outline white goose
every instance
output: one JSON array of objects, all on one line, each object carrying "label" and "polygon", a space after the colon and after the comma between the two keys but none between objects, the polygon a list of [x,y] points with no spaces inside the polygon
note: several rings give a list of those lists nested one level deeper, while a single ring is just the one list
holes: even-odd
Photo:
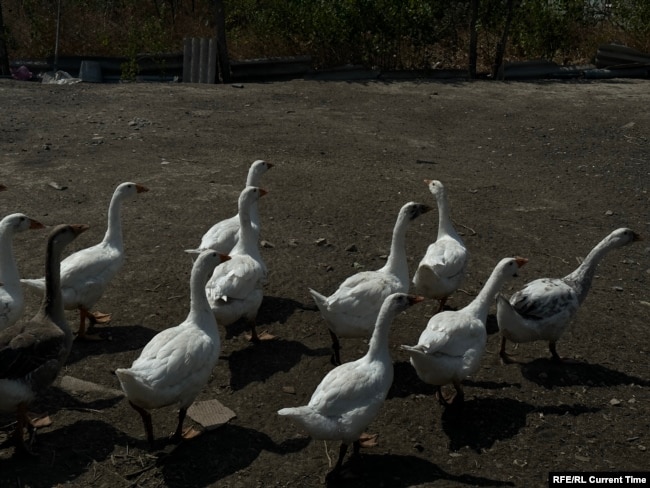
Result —
[{"label": "white goose", "polygon": [[88,229],[88,225],[59,225],[48,236],[45,265],[46,290],[38,313],[30,320],[17,323],[0,331],[0,413],[16,413],[17,421],[13,436],[17,452],[32,454],[24,440],[24,429],[27,428],[33,435],[34,427],[27,414],[28,406],[43,390],[50,386],[67,360],[73,341],[73,335],[66,321],[60,289],[60,262],[63,249],[80,234]]},{"label": "white goose", "polygon": [[384,300],[379,312],[366,355],[355,361],[339,365],[328,373],[316,388],[306,406],[279,409],[278,414],[292,419],[307,431],[312,438],[320,440],[336,440],[341,442],[338,460],[330,475],[334,475],[340,471],[349,444],[354,443],[354,454],[358,454],[361,445],[359,440],[363,432],[378,414],[392,384],[394,371],[388,345],[389,330],[394,318],[410,306],[423,300],[423,297],[397,293],[391,295]]},{"label": "white goose", "polygon": [[3,218],[0,222],[0,282],[4,284],[0,289],[0,331],[16,323],[25,311],[24,295],[20,281],[19,273],[13,250],[13,239],[16,234],[31,229],[40,229],[45,228],[43,224],[20,213],[14,213]]},{"label": "white goose", "polygon": [[496,266],[480,292],[470,304],[458,311],[444,311],[434,315],[429,321],[426,328],[421,334],[416,346],[401,346],[409,353],[411,362],[421,380],[437,387],[438,400],[445,405],[449,404],[442,394],[441,386],[452,383],[457,391],[452,403],[462,404],[464,397],[461,381],[474,373],[478,370],[485,349],[487,339],[486,322],[490,306],[497,293],[507,279],[515,275],[518,269],[526,263],[527,258],[503,258]]},{"label": "white goose", "polygon": [[451,220],[448,201],[445,188],[441,182],[436,180],[424,180],[430,191],[436,199],[439,213],[438,233],[436,241],[430,244],[415,273],[413,280],[416,292],[428,298],[439,300],[438,312],[442,311],[449,296],[459,288],[464,279],[469,258],[469,253],[461,238],[456,231]]},{"label": "white goose", "polygon": [[249,323],[251,330],[250,339],[255,342],[273,337],[267,333],[258,337],[255,324],[257,313],[263,299],[263,286],[266,282],[267,276],[267,269],[262,259],[259,249],[258,238],[259,234],[253,227],[251,221],[251,206],[267,193],[264,189],[252,186],[248,186],[241,192],[238,203],[238,207],[240,223],[240,239],[230,253],[231,259],[222,266],[217,267],[205,286],[210,305],[219,323],[227,326],[243,318]]},{"label": "white goose", "polygon": [[523,289],[512,295],[509,301],[501,294],[497,297],[497,320],[501,335],[500,355],[504,363],[516,362],[506,353],[506,340],[518,343],[530,342],[540,340],[548,341],[550,351],[554,360],[561,360],[556,350],[556,343],[562,335],[588,294],[597,265],[608,252],[642,239],[637,233],[627,228],[619,228],[611,233],[595,246],[581,264],[570,274],[562,278],[545,278],[537,279],[525,285]]},{"label": "white goose", "polygon": [[[203,236],[200,244],[197,249],[189,249],[184,252],[190,253],[199,253],[206,249],[213,249],[221,253],[228,254],[232,251],[239,239],[240,220],[238,214],[227,219],[222,220],[211,227]],[[257,160],[251,164],[246,181],[246,186],[260,186],[262,175],[274,165],[263,160]],[[258,205],[255,201],[250,208],[250,215],[251,223],[258,235],[260,231],[260,221]]]},{"label": "white goose", "polygon": [[393,231],[390,253],[385,266],[378,270],[360,272],[345,279],[335,292],[327,298],[313,289],[309,290],[328,327],[332,341],[333,354],[332,361],[336,365],[341,364],[339,337],[367,337],[371,335],[380,309],[386,297],[396,292],[405,293],[409,290],[409,272],[405,244],[406,232],[409,223],[422,214],[431,210],[429,206],[413,202],[409,202],[400,209]]},{"label": "white goose", "polygon": [[208,250],[199,255],[193,265],[190,280],[190,289],[191,297],[189,314],[181,324],[164,330],[153,337],[128,369],[120,368],[115,371],[122,388],[132,407],[141,415],[149,444],[153,446],[154,438],[150,410],[174,404],[179,404],[178,424],[172,439],[177,442],[183,438],[183,423],[188,409],[207,382],[220,354],[221,344],[217,323],[211,310],[205,292],[205,284],[212,270],[221,263],[227,261],[230,257]]},{"label": "white goose", "polygon": [[[66,258],[61,262],[61,275],[62,291],[65,309],[70,310],[78,309],[80,314],[80,321],[78,333],[78,338],[94,338],[86,334],[86,318],[91,323],[105,323],[110,321],[110,315],[97,312],[91,312],[91,308],[97,303],[113,278],[121,268],[125,259],[121,221],[121,208],[123,201],[140,193],[148,191],[147,187],[131,182],[126,182],[119,185],[114,192],[108,210],[108,226],[103,240],[97,245],[77,251]],[[38,279],[22,279],[21,282],[43,293],[45,285],[44,278]]]}]

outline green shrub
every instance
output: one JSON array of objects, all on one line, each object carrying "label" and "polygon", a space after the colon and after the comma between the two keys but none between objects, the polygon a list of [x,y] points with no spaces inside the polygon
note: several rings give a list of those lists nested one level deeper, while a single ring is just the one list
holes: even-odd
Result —
[{"label": "green shrub", "polygon": [[[311,54],[315,67],[330,67],[349,63],[384,69],[429,69],[435,66],[466,68],[470,0],[225,0],[228,47],[232,59]],[[181,52],[184,37],[209,37],[214,35],[213,0],[156,0],[149,2],[130,0],[65,0],[61,26],[60,54],[126,56],[130,61],[123,66],[123,78],[133,78],[137,73],[136,59],[139,53]],[[646,51],[650,49],[650,0],[613,0],[614,8],[605,8],[606,0],[516,0],[516,7],[506,51],[506,59],[543,58],[574,62],[587,62],[593,55],[598,44],[615,40]],[[9,38],[9,57],[42,57],[53,54],[56,23],[56,3],[49,0],[3,0],[4,15]],[[485,69],[492,63],[496,44],[503,32],[506,0],[481,0],[478,24],[479,68]]]}]

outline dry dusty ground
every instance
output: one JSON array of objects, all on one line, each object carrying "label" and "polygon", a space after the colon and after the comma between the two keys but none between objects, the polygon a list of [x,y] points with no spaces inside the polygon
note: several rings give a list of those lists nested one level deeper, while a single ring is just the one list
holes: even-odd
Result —
[{"label": "dry dusty ground", "polygon": [[[466,406],[460,419],[446,412],[417,378],[399,344],[414,344],[436,306],[432,301],[411,308],[394,322],[390,340],[396,380],[382,411],[369,430],[380,434],[378,447],[363,450],[353,486],[545,486],[549,470],[643,470],[649,467],[650,428],[649,226],[650,86],[647,81],[500,83],[478,82],[332,82],[298,81],[222,86],[144,84],[55,86],[4,80],[0,82],[0,180],[9,190],[0,194],[3,215],[20,211],[49,225],[66,222],[92,225],[71,247],[92,245],[104,236],[107,204],[117,183],[134,180],[151,188],[122,209],[128,262],[96,308],[113,313],[113,322],[103,329],[113,340],[75,344],[64,375],[92,382],[108,390],[76,393],[54,386],[32,409],[49,412],[54,425],[40,430],[36,439],[37,460],[15,460],[10,447],[0,449],[0,486],[219,486],[321,486],[329,469],[324,442],[309,440],[294,423],[275,414],[278,408],[306,403],[321,378],[330,370],[329,335],[307,292],[309,286],[328,294],[359,266],[371,270],[382,266],[398,209],[409,200],[435,204],[422,179],[437,178],[447,185],[454,219],[473,255],[464,289],[449,301],[453,309],[467,304],[500,258],[518,253],[531,259],[505,290],[509,294],[531,278],[568,274],[596,243],[618,226],[630,226],[647,239],[611,253],[601,264],[589,296],[568,334],[557,346],[561,354],[582,360],[577,365],[554,366],[544,343],[521,345],[515,352],[524,365],[501,366],[497,359],[498,335],[494,316],[490,315],[488,350],[479,373],[466,382]],[[199,400],[216,398],[238,415],[228,424],[174,448],[163,441],[154,452],[147,449],[140,420],[124,399],[110,391],[120,388],[113,371],[130,363],[155,332],[178,323],[187,315],[190,257],[182,249],[196,246],[203,232],[222,217],[233,215],[249,164],[260,157],[276,165],[263,179],[269,194],[261,201],[263,256],[271,272],[258,323],[280,339],[260,345],[248,344],[240,327],[222,328],[223,354]],[[15,249],[22,276],[41,276],[46,231],[30,231],[15,238]],[[436,234],[437,214],[432,211],[415,221],[406,235],[411,272]],[[154,412],[154,431],[161,440],[176,426],[173,407]],[[342,353],[345,360],[361,356],[367,346],[363,340],[345,340]],[[0,442],[10,431],[11,417],[3,416]],[[39,299],[29,294],[28,316],[36,312]],[[328,443],[329,456],[335,459],[339,446]]]}]

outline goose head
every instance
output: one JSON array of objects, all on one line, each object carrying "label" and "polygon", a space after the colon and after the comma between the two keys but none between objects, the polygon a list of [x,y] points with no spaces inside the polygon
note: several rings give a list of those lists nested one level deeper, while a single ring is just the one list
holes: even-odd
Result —
[{"label": "goose head", "polygon": [[425,179],[424,181],[427,185],[431,194],[437,199],[441,197],[446,197],[446,191],[444,186],[441,182],[437,180]]},{"label": "goose head", "polygon": [[432,207],[427,205],[414,202],[409,202],[402,207],[400,211],[400,216],[404,216],[407,221],[411,221],[415,219],[421,215],[432,210]]},{"label": "goose head", "polygon": [[205,279],[206,282],[212,271],[217,266],[222,263],[231,259],[230,255],[219,253],[213,250],[204,250],[199,256],[194,263],[193,268],[203,270],[206,272]]},{"label": "goose head", "polygon": [[46,227],[43,224],[21,213],[14,213],[3,218],[0,222],[0,229],[9,229],[11,232],[16,233],[25,231],[29,229],[42,229]]},{"label": "goose head", "polygon": [[147,187],[136,183],[130,182],[125,182],[117,186],[115,191],[114,196],[120,199],[131,197],[137,194],[149,191]]},{"label": "goose head", "polygon": [[389,312],[393,316],[395,316],[409,308],[409,307],[422,301],[426,298],[420,296],[402,293],[394,293],[386,298],[383,306],[385,311]]},{"label": "goose head", "polygon": [[263,160],[255,160],[252,164],[249,170],[247,181],[247,186],[259,186],[261,178],[263,174],[274,166],[274,165]]},{"label": "goose head", "polygon": [[528,262],[527,258],[516,256],[502,259],[498,264],[496,268],[501,276],[508,277],[513,277],[517,276],[518,270],[522,267]]},{"label": "goose head", "polygon": [[53,229],[49,238],[53,248],[61,249],[66,246],[82,233],[89,229],[89,225],[85,224],[61,224]]},{"label": "goose head", "polygon": [[240,194],[238,202],[238,207],[240,213],[249,211],[253,203],[258,201],[260,198],[268,193],[268,191],[259,187],[253,186],[247,186]]},{"label": "goose head", "polygon": [[636,241],[640,241],[644,239],[637,233],[628,228],[619,228],[611,233],[606,239],[608,247],[616,248],[624,246]]}]

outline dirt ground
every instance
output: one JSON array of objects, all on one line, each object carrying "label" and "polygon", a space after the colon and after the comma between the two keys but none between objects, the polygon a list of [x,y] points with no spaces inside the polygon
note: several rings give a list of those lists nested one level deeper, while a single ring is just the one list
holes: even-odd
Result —
[{"label": "dirt ground", "polygon": [[[363,449],[351,487],[454,486],[544,487],[550,470],[645,471],[650,465],[650,345],[650,223],[649,219],[650,83],[638,80],[509,83],[448,81],[346,82],[296,81],[217,86],[172,84],[54,85],[0,80],[0,180],[9,190],[0,194],[2,215],[20,211],[46,224],[87,223],[92,227],[71,245],[69,251],[99,242],[105,233],[107,205],[116,185],[133,180],[151,189],[125,204],[122,212],[127,262],[96,308],[114,314],[111,324],[99,328],[112,340],[75,344],[62,375],[98,384],[98,391],[76,392],[56,384],[31,409],[49,412],[54,424],[38,431],[35,460],[15,459],[9,446],[0,448],[0,486],[196,487],[323,486],[330,456],[335,462],[339,445],[310,440],[298,426],[275,413],[279,408],[304,404],[330,368],[330,336],[308,293],[309,286],[327,295],[356,270],[382,267],[399,207],[410,200],[436,205],[422,179],[437,178],[447,185],[454,220],[472,254],[464,289],[449,300],[451,309],[469,304],[501,257],[517,254],[531,260],[503,290],[509,295],[532,278],[567,275],[597,242],[617,227],[628,226],[647,239],[611,253],[601,262],[589,296],[569,332],[558,344],[559,354],[581,360],[577,364],[554,365],[544,342],[510,347],[522,364],[505,366],[498,361],[498,334],[493,307],[489,319],[487,352],[479,373],[465,382],[466,404],[460,419],[437,404],[432,388],[420,382],[399,344],[414,344],[438,304],[428,301],[411,308],[394,321],[390,339],[395,382],[379,415],[368,430],[379,434],[377,447]],[[182,250],[197,246],[205,229],[233,213],[251,161],[264,158],[275,165],[262,179],[269,193],[260,203],[264,257],[270,274],[257,323],[279,339],[258,345],[249,345],[240,326],[222,327],[222,356],[198,400],[217,399],[237,414],[228,424],[174,447],[164,440],[176,425],[174,407],[153,412],[157,448],[149,451],[140,419],[120,394],[115,368],[128,366],[154,333],[181,322],[188,312],[191,257]],[[30,231],[16,236],[14,248],[22,277],[42,276],[46,231]],[[437,211],[421,216],[408,230],[407,244],[411,273],[437,232]],[[344,361],[362,356],[366,340],[342,340]],[[10,433],[12,417],[0,417],[0,443]],[[39,298],[28,292],[28,317],[37,311]],[[67,318],[76,330],[78,317],[70,311]]]}]

